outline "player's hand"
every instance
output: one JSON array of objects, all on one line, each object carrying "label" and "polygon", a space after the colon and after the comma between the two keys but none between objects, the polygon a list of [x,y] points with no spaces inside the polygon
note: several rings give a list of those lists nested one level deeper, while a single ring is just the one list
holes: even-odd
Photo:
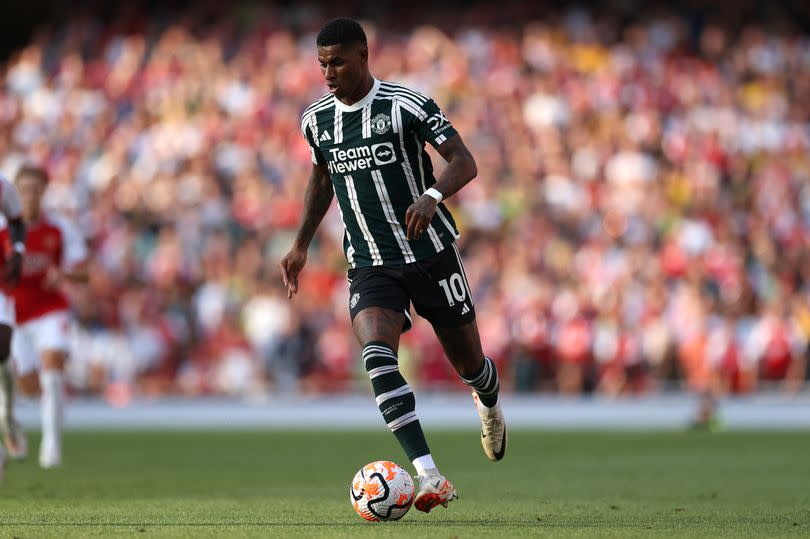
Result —
[{"label": "player's hand", "polygon": [[9,284],[16,285],[19,281],[22,272],[23,256],[21,252],[14,251],[6,263],[4,270],[4,281]]},{"label": "player's hand", "polygon": [[437,200],[428,195],[423,195],[406,210],[405,221],[407,230],[406,234],[407,240],[417,240],[425,233],[435,213],[437,205]]},{"label": "player's hand", "polygon": [[298,278],[307,260],[307,250],[294,247],[280,262],[280,267],[284,284],[288,292],[288,299],[298,292]]},{"label": "player's hand", "polygon": [[43,284],[46,289],[50,290],[58,288],[62,280],[63,274],[59,268],[55,267],[50,267],[47,272],[45,276]]}]

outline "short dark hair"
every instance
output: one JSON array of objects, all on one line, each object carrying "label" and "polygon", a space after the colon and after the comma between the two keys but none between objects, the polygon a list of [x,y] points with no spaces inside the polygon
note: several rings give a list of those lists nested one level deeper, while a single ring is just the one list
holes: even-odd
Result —
[{"label": "short dark hair", "polygon": [[15,182],[23,176],[32,176],[37,178],[44,184],[48,184],[49,180],[49,175],[45,168],[34,164],[29,163],[21,166],[18,170],[15,177]]},{"label": "short dark hair", "polygon": [[367,46],[367,40],[366,35],[361,25],[356,21],[347,17],[340,17],[331,20],[325,23],[318,34],[317,39],[317,46],[345,45],[360,44]]}]

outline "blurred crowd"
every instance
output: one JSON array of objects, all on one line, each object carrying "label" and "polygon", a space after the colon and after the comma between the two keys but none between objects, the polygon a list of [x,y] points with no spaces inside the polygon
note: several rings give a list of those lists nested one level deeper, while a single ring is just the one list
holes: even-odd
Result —
[{"label": "blurred crowd", "polygon": [[[488,6],[470,8],[466,18],[436,26],[363,20],[370,39],[372,73],[379,78],[401,82],[434,97],[476,156],[480,176],[449,201],[462,231],[461,248],[474,296],[485,351],[499,364],[503,386],[511,390],[633,394],[677,388],[743,393],[766,387],[795,392],[806,384],[810,325],[810,36],[786,24],[776,29],[756,22],[732,25],[688,19],[671,10],[642,11],[630,20],[574,8],[545,17],[515,17],[510,25],[487,25]],[[92,249],[91,282],[71,290],[76,316],[70,374],[72,389],[126,403],[132,395],[234,395],[257,399],[270,393],[351,391],[367,387],[350,324],[340,217],[333,206],[314,242],[297,297],[287,300],[277,267],[296,231],[311,162],[299,126],[302,109],[325,92],[313,39],[326,15],[314,6],[154,16],[128,9],[105,23],[83,14],[41,29],[3,65],[0,98],[0,170],[9,177],[23,161],[42,163],[50,172],[47,206],[76,220]],[[428,325],[421,321],[404,337],[400,355],[406,377],[424,389],[461,389]]]}]

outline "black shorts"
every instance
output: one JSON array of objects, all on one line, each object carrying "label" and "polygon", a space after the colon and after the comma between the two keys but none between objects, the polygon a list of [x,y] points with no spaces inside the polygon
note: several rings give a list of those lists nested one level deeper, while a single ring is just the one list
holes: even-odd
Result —
[{"label": "black shorts", "polygon": [[409,310],[411,302],[417,313],[436,327],[457,327],[475,320],[475,312],[470,289],[458,251],[454,243],[431,257],[412,263],[396,266],[375,266],[350,269],[347,276],[350,282],[349,304],[352,321],[361,310],[370,307],[381,307],[404,313],[407,318],[402,332],[409,330],[412,325]]}]

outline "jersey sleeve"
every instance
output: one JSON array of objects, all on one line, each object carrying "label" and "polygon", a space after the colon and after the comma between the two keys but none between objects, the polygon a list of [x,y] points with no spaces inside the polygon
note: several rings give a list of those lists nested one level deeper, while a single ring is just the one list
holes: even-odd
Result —
[{"label": "jersey sleeve", "polygon": [[408,108],[414,118],[413,128],[419,139],[423,141],[428,142],[434,147],[438,147],[446,140],[458,134],[455,129],[433,99],[426,98],[420,103],[410,103]]},{"label": "jersey sleeve", "polygon": [[7,219],[13,219],[21,217],[21,204],[18,192],[15,185],[3,178],[0,178],[0,210]]},{"label": "jersey sleeve", "polygon": [[318,165],[325,164],[325,160],[319,149],[314,136],[313,129],[314,116],[306,115],[302,118],[301,131],[309,147],[312,163]]},{"label": "jersey sleeve", "polygon": [[58,219],[57,224],[62,236],[62,254],[60,262],[61,269],[69,270],[87,259],[88,254],[86,245],[81,233],[75,225],[64,219]]}]

